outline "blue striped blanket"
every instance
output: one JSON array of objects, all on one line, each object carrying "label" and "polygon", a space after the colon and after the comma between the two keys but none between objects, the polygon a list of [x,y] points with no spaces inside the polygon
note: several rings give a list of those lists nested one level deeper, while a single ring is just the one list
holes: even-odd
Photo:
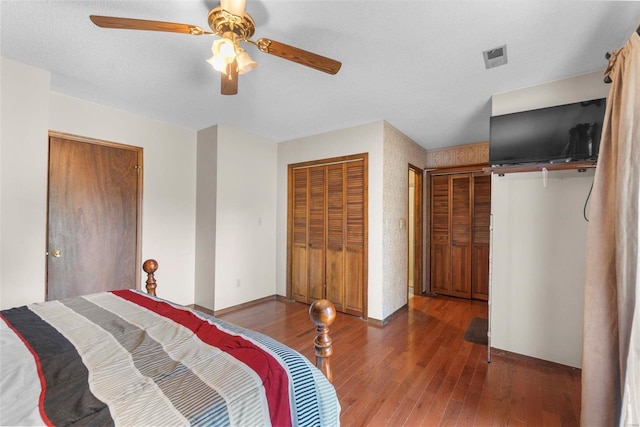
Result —
[{"label": "blue striped blanket", "polygon": [[133,290],[122,290],[57,301],[34,304],[2,311],[0,317],[0,425],[153,425],[288,426],[292,425],[327,426],[338,425],[340,409],[334,389],[322,374],[302,355],[264,335],[229,324],[218,319]]}]

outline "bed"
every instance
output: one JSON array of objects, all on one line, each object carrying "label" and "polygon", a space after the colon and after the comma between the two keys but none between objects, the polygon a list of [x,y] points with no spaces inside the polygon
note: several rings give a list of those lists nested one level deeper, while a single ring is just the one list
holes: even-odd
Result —
[{"label": "bed", "polygon": [[324,300],[311,305],[310,314],[318,332],[315,340],[316,366],[299,353],[264,335],[225,322],[212,316],[155,297],[157,262],[148,259],[143,265],[147,275],[147,293],[130,289],[105,292],[69,299],[40,303],[4,310],[0,314],[0,425],[231,425],[246,426],[269,425],[339,425],[340,406],[330,379],[331,340],[328,335],[328,327],[335,317],[335,309]]}]

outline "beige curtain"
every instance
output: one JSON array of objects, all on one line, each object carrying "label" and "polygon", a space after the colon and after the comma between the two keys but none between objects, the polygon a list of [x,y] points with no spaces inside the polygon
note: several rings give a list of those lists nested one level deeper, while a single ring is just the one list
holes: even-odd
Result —
[{"label": "beige curtain", "polygon": [[595,175],[588,230],[584,311],[581,425],[586,426],[640,426],[640,288],[638,280],[640,258],[638,253],[640,209],[640,36],[635,32],[626,44],[612,55],[607,72],[612,81],[606,109],[599,157]]}]

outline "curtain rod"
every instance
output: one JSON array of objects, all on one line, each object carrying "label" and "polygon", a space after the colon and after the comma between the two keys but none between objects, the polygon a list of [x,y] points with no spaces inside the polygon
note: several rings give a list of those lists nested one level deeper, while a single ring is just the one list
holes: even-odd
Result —
[{"label": "curtain rod", "polygon": [[[609,84],[612,82],[612,81],[609,76],[605,76],[603,80],[604,80],[604,83]],[[609,52],[606,52],[605,57],[608,61],[611,55]],[[636,32],[639,36],[640,34],[640,26],[637,27]]]}]

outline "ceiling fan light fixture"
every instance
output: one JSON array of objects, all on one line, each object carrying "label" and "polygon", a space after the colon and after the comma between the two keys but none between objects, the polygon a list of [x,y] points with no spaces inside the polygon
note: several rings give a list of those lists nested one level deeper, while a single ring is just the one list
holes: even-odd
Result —
[{"label": "ceiling fan light fixture", "polygon": [[227,62],[224,58],[220,57],[215,57],[215,56],[207,60],[207,61],[216,71],[223,72],[226,70]]},{"label": "ceiling fan light fixture", "polygon": [[238,66],[238,74],[245,74],[254,69],[259,65],[251,58],[247,52],[240,48],[240,51],[236,58]]},{"label": "ceiling fan light fixture", "polygon": [[221,57],[227,59],[231,62],[236,54],[236,49],[235,45],[233,41],[227,38],[222,38],[215,41],[212,46],[212,52],[215,57]]},{"label": "ceiling fan light fixture", "polygon": [[227,65],[234,61],[236,54],[236,46],[232,40],[226,38],[222,38],[215,41],[212,46],[212,50],[213,56],[207,61],[218,71],[225,72]]}]

